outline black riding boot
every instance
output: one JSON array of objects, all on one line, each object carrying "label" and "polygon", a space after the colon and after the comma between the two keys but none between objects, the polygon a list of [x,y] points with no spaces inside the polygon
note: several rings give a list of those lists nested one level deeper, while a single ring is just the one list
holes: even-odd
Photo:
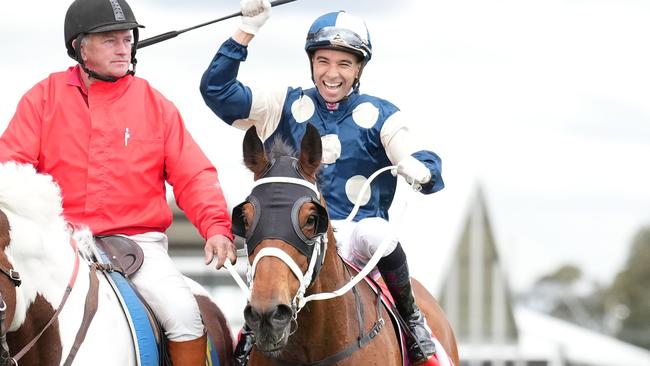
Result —
[{"label": "black riding boot", "polygon": [[415,301],[412,290],[409,272],[405,254],[399,242],[396,249],[390,254],[379,261],[377,266],[390,292],[393,297],[398,311],[407,324],[410,331],[407,331],[407,344],[409,360],[413,364],[418,364],[426,361],[435,354],[435,345],[429,330],[425,324],[426,321]]},{"label": "black riding boot", "polygon": [[243,366],[247,365],[250,353],[252,349],[255,342],[254,334],[252,330],[247,326],[249,325],[244,324],[240,336],[239,340],[235,348],[233,353],[234,363],[235,366]]}]

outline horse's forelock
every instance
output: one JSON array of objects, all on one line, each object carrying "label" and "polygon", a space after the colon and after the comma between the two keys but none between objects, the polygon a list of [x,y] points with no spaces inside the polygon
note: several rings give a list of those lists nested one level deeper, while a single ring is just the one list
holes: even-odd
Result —
[{"label": "horse's forelock", "polygon": [[296,151],[288,144],[285,141],[278,137],[279,138],[275,138],[271,146],[270,150],[268,154],[269,160],[273,160],[283,156],[297,157]]}]

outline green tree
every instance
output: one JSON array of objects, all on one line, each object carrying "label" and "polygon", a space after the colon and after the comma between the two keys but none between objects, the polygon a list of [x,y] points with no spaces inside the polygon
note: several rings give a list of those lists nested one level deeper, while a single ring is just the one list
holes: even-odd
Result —
[{"label": "green tree", "polygon": [[574,265],[570,264],[566,264],[561,266],[552,273],[544,276],[537,281],[538,283],[547,282],[554,282],[563,284],[570,285],[574,283],[580,279],[582,275],[582,271]]},{"label": "green tree", "polygon": [[650,225],[639,230],[634,239],[626,266],[616,277],[609,291],[608,302],[614,306],[622,304],[629,310],[622,322],[618,337],[625,341],[650,349]]}]

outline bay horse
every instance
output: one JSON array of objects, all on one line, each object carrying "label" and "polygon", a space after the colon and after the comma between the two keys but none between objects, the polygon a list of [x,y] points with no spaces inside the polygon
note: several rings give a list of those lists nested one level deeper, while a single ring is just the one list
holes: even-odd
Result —
[{"label": "bay horse", "polygon": [[[81,245],[77,248],[76,243],[93,243],[92,233],[87,230],[73,231],[63,217],[61,193],[58,187],[49,175],[38,174],[33,167],[10,162],[0,164],[0,272],[0,366],[27,365],[48,366],[70,364],[67,360],[72,348],[77,349],[72,365],[99,365],[114,366],[147,365],[145,361],[135,360],[138,356],[128,323],[118,297],[98,270],[95,276]],[[197,300],[209,335],[212,339],[221,365],[231,365],[233,345],[229,327],[221,311],[208,297],[208,293],[188,279]],[[82,343],[78,345],[75,341],[84,320],[84,308],[89,287],[94,282],[98,288],[97,306]],[[167,361],[160,356],[160,365]],[[21,358],[14,362],[10,357]],[[34,344],[22,350],[36,339]]]},{"label": "bay horse", "polygon": [[[363,280],[342,296],[306,303],[304,295],[315,296],[337,290],[351,281],[352,273],[337,253],[332,227],[329,223],[325,205],[315,185],[322,154],[321,139],[315,127],[308,125],[297,158],[292,155],[291,149],[275,142],[268,156],[254,126],[247,131],[243,143],[244,164],[254,173],[255,185],[248,199],[233,210],[233,233],[246,238],[248,249],[250,292],[249,301],[244,311],[245,320],[255,336],[255,345],[249,359],[249,365],[403,365],[400,341],[393,323],[380,303],[377,294]],[[460,365],[455,337],[451,327],[442,310],[432,295],[418,281],[412,280],[418,305],[425,315],[437,343],[440,365]]]}]

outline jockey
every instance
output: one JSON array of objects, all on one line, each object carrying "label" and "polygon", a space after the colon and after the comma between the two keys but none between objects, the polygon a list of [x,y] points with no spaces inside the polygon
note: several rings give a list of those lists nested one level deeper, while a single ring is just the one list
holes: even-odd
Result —
[{"label": "jockey", "polygon": [[[441,174],[441,162],[436,154],[418,146],[406,125],[407,120],[396,106],[385,100],[359,92],[361,72],[372,56],[371,42],[365,23],[360,19],[342,11],[326,14],[316,19],[308,32],[305,47],[310,62],[311,74],[315,87],[307,89],[286,87],[273,91],[264,91],[248,87],[237,80],[240,63],[247,58],[247,46],[270,15],[270,3],[266,0],[241,0],[242,23],[232,37],[223,43],[202,77],[200,89],[206,103],[224,122],[244,130],[254,125],[267,147],[278,136],[298,150],[308,122],[313,124],[322,136],[323,154],[318,180],[334,227],[339,251],[343,256],[360,265],[366,264],[386,237],[391,239],[391,244],[378,263],[378,268],[396,302],[397,308],[408,324],[413,336],[408,338],[409,358],[413,364],[425,362],[434,356],[435,346],[423,315],[414,300],[405,252],[388,222],[388,212],[396,187],[396,177],[390,174],[382,174],[373,182],[370,193],[361,198],[363,205],[351,224],[343,221],[352,210],[361,186],[371,174],[383,167],[397,165],[396,172],[428,194],[441,190],[444,186]],[[245,363],[250,346],[250,336],[245,328],[235,353],[239,365]]]},{"label": "jockey", "polygon": [[166,199],[166,182],[171,185],[178,204],[206,240],[205,253],[207,264],[217,257],[217,268],[222,266],[227,257],[236,261],[236,250],[232,241],[231,222],[216,170],[189,134],[176,107],[146,81],[135,76],[136,51],[140,26],[126,0],[76,0],[68,8],[64,26],[66,53],[78,63],[62,72],[54,73],[36,85],[23,96],[12,119],[0,140],[0,161],[14,161],[33,165],[39,172],[51,175],[61,188],[65,219],[75,225],[87,225],[95,235],[120,235],[130,238],[142,248],[145,256],[143,266],[130,278],[161,323],[169,340],[169,352],[174,365],[197,366],[206,364],[206,334],[197,303],[183,276],[175,267],[167,252],[168,242],[165,232],[172,222],[172,214]]}]

